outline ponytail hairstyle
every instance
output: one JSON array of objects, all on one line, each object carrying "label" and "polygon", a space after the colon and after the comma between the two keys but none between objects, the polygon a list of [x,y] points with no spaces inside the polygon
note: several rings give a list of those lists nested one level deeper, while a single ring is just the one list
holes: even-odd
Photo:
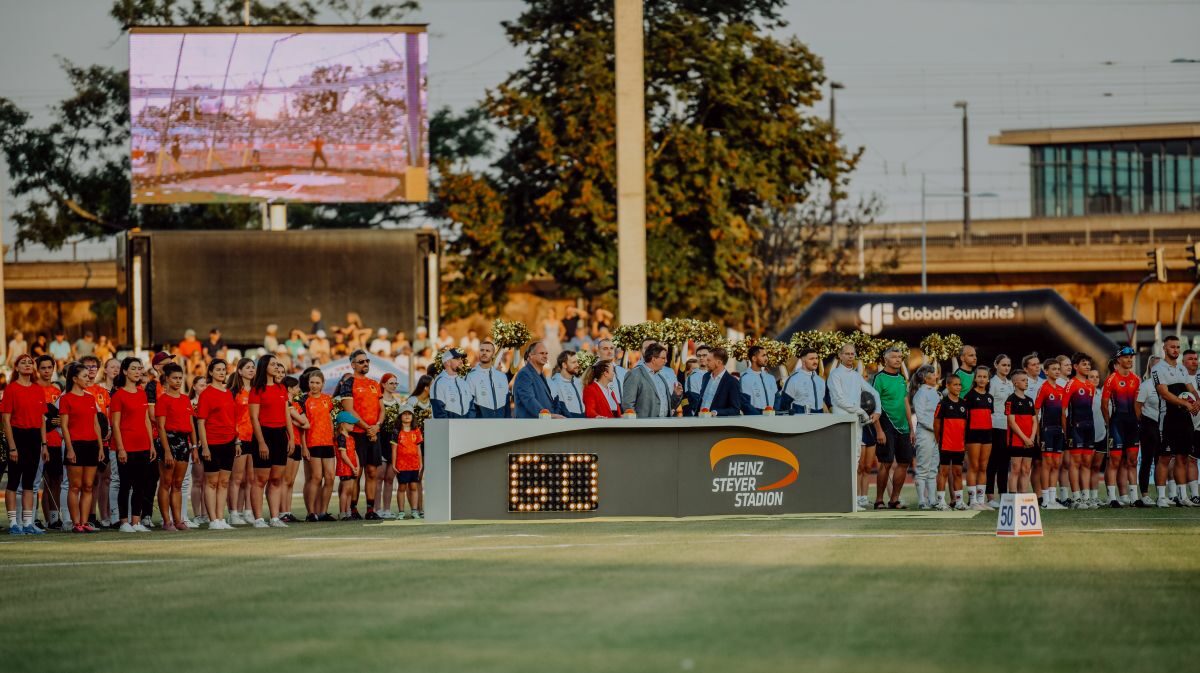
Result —
[{"label": "ponytail hairstyle", "polygon": [[66,366],[64,374],[66,381],[66,393],[72,393],[76,387],[75,379],[80,373],[86,371],[85,365],[80,361],[70,363]]},{"label": "ponytail hairstyle", "polygon": [[599,360],[583,374],[583,387],[589,386],[592,382],[597,381],[607,372],[611,365],[608,361]]},{"label": "ponytail hairstyle", "polygon": [[254,364],[253,360],[249,358],[240,358],[233,372],[233,379],[232,384],[229,384],[229,379],[227,374],[227,386],[231,393],[236,397],[242,390],[244,385],[243,380],[240,374],[240,370],[247,364]]},{"label": "ponytail hairstyle", "polygon": [[124,358],[121,362],[121,366],[120,371],[113,381],[114,391],[124,388],[128,382],[126,373],[131,366],[136,363],[141,365],[141,359],[131,356]]},{"label": "ponytail hairstyle", "polygon": [[256,364],[256,370],[251,385],[251,390],[261,393],[269,384],[275,383],[268,370],[271,363],[276,357],[272,354],[268,353],[261,356]]}]

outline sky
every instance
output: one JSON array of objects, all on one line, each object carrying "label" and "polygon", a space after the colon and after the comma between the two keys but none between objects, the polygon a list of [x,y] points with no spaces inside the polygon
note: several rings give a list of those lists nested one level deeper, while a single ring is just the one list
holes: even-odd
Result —
[{"label": "sky", "polygon": [[[919,218],[921,175],[926,175],[929,219],[961,218],[961,200],[943,195],[961,191],[962,151],[962,112],[952,106],[956,100],[968,101],[971,191],[996,195],[973,199],[974,218],[1029,216],[1028,150],[988,145],[987,137],[1007,129],[1166,122],[1200,120],[1200,0],[791,0],[783,13],[789,25],[777,32],[780,38],[798,38],[823,59],[828,77],[845,85],[837,97],[837,125],[847,145],[866,148],[850,190],[857,196],[877,194],[883,201],[885,222]],[[71,92],[56,59],[128,67],[128,42],[108,13],[109,0],[0,0],[0,93],[44,120],[48,107]],[[523,63],[523,54],[507,42],[500,22],[517,18],[524,6],[523,0],[422,0],[422,9],[408,20],[430,24],[430,108],[466,109]],[[15,204],[4,194],[4,239],[11,241],[14,233],[7,214]],[[814,111],[827,116],[827,100]],[[22,260],[39,254],[29,249]]]}]

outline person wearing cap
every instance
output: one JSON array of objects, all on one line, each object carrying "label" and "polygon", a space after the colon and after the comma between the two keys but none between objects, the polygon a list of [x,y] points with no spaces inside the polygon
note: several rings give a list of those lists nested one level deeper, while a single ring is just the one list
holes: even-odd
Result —
[{"label": "person wearing cap", "polygon": [[391,440],[391,462],[395,466],[397,482],[399,486],[399,510],[403,515],[405,494],[409,505],[409,514],[404,518],[413,519],[420,518],[419,500],[422,463],[421,447],[424,438],[421,430],[415,426],[415,411],[412,403],[406,403],[400,407],[397,424]]},{"label": "person wearing cap", "polygon": [[1132,505],[1139,500],[1136,474],[1138,455],[1140,449],[1138,417],[1136,411],[1136,406],[1141,380],[1132,370],[1136,352],[1131,346],[1124,346],[1115,353],[1115,366],[1103,384],[1100,409],[1111,440],[1104,480],[1107,488],[1107,503],[1113,508]]},{"label": "person wearing cap", "polygon": [[543,342],[535,341],[527,347],[525,355],[526,366],[522,367],[515,376],[513,387],[514,409],[513,417],[520,419],[538,419],[543,410],[550,411],[553,418],[563,418],[561,414],[554,413],[555,405],[549,386],[541,372],[549,359],[549,351]]},{"label": "person wearing cap", "polygon": [[473,398],[469,386],[457,371],[466,355],[458,349],[452,348],[446,350],[443,356],[443,369],[433,381],[430,394],[433,418],[450,419],[471,418]]},{"label": "person wearing cap", "polygon": [[496,346],[491,340],[486,340],[480,343],[477,365],[467,374],[466,381],[473,399],[474,407],[473,417],[483,419],[511,417],[511,396],[506,375],[498,371],[495,366]]},{"label": "person wearing cap", "polygon": [[201,351],[204,346],[197,340],[195,330],[189,328],[185,331],[184,338],[179,344],[175,352],[185,360],[190,360],[193,355]]},{"label": "person wearing cap", "polygon": [[375,339],[371,341],[368,349],[371,354],[377,355],[388,358],[392,357],[392,347],[391,342],[388,337],[390,332],[384,327],[380,327],[377,331],[377,335]]}]

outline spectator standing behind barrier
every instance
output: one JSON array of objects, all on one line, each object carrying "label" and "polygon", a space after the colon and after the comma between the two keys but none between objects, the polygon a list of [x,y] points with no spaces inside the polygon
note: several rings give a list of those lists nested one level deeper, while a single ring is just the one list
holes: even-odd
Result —
[{"label": "spectator standing behind barrier", "polygon": [[705,375],[709,372],[710,366],[711,346],[701,345],[696,348],[697,368],[687,374],[684,380],[684,396],[686,403],[683,408],[685,416],[697,416],[701,407],[701,390]]},{"label": "spectator standing behind barrier", "polygon": [[459,374],[458,370],[465,356],[461,351],[452,348],[444,352],[443,359],[444,368],[433,381],[430,395],[434,418],[447,419],[471,418],[473,400],[470,387]]},{"label": "spectator standing behind barrier", "polygon": [[554,418],[563,418],[563,415],[553,413],[554,403],[549,386],[541,372],[549,359],[549,352],[543,342],[537,341],[528,346],[525,355],[526,364],[516,375],[513,388],[514,418],[539,418],[541,410],[551,411]]},{"label": "spectator standing behind barrier", "polygon": [[737,381],[726,369],[729,354],[723,347],[715,347],[708,354],[708,372],[702,377],[698,410],[707,408],[711,414],[719,417],[740,415],[740,392]]},{"label": "spectator standing behind barrier", "polygon": [[818,371],[820,360],[818,352],[813,348],[804,348],[800,352],[796,370],[786,381],[780,394],[776,412],[781,413],[803,414],[808,413],[820,413],[824,412],[827,386],[826,381],[819,376]]},{"label": "spectator standing behind barrier", "polygon": [[666,348],[659,343],[652,343],[644,349],[643,366],[635,367],[628,373],[622,391],[622,403],[625,408],[634,410],[638,418],[656,418],[669,416],[672,409],[678,406],[682,396],[682,387],[675,382],[675,391],[671,390],[659,375],[667,360]]},{"label": "spectator standing behind barrier", "polygon": [[496,346],[489,340],[481,343],[479,349],[479,358],[477,364],[467,375],[466,382],[474,402],[474,417],[486,419],[495,418],[507,418],[511,416],[510,405],[511,400],[507,377],[496,369],[495,364]]},{"label": "spectator standing behind barrier", "polygon": [[610,388],[614,375],[613,366],[611,362],[600,360],[595,363],[585,375],[584,380],[584,397],[585,413],[588,418],[618,418],[622,412],[620,404],[617,397]]},{"label": "spectator standing behind barrier", "polygon": [[553,397],[558,405],[557,412],[569,418],[585,418],[585,414],[582,389],[578,377],[579,371],[578,358],[574,351],[565,350],[559,354],[556,363],[556,371],[551,380],[550,385]]}]

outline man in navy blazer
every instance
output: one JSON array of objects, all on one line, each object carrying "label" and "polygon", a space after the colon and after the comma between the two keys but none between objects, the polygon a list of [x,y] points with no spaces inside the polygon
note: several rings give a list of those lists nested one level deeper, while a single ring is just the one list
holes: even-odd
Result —
[{"label": "man in navy blazer", "polygon": [[706,408],[716,416],[735,416],[740,414],[740,388],[738,383],[730,373],[725,368],[728,361],[728,352],[722,347],[717,347],[712,349],[709,355],[709,371],[703,377],[700,394],[700,409]]},{"label": "man in navy blazer", "polygon": [[[543,375],[542,371],[548,360],[549,354],[545,345],[541,341],[532,343],[528,348],[525,355],[526,365],[520,369],[514,379],[513,394],[515,405],[513,418],[539,418],[542,409],[553,412],[557,409],[548,384]],[[565,418],[559,414],[552,413],[553,418]]]}]

